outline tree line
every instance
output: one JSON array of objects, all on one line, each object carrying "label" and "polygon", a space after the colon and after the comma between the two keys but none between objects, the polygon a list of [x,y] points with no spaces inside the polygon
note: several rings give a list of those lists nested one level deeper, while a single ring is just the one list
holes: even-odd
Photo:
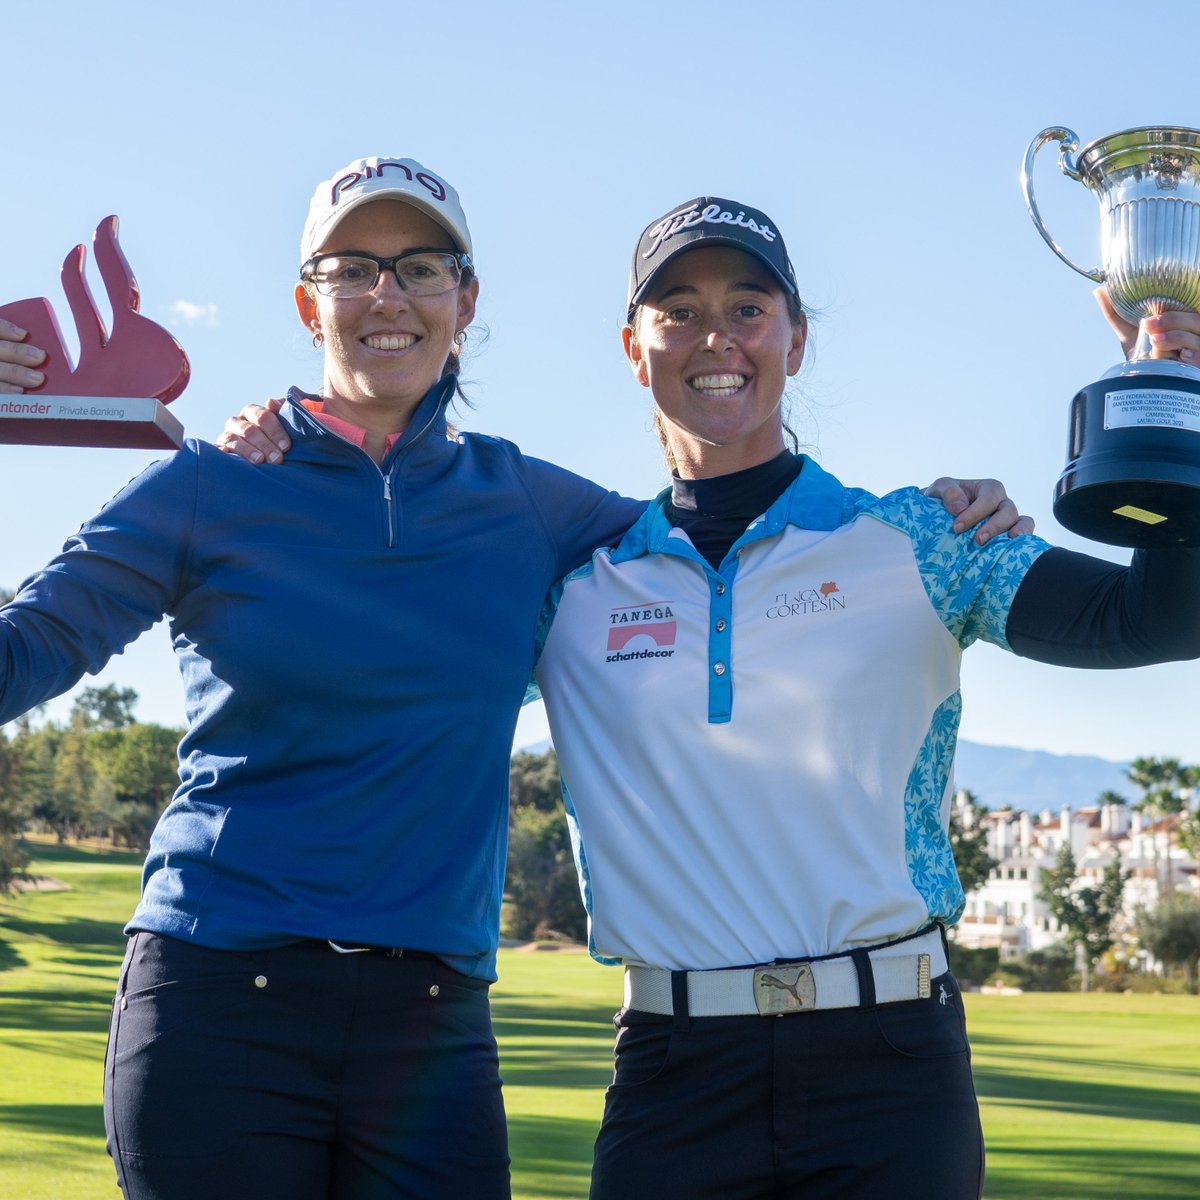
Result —
[{"label": "tree line", "polygon": [[[88,837],[109,839],[113,845],[145,850],[158,815],[169,801],[178,782],[176,748],[183,731],[134,720],[137,692],[112,686],[84,689],[75,700],[67,722],[36,724],[27,716],[0,730],[0,895],[21,879],[27,860],[21,837],[28,830],[54,834],[60,842]],[[544,754],[519,753],[513,756],[510,775],[510,838],[505,907],[505,933],[517,939],[562,938],[579,941],[586,937],[586,923],[562,804],[556,756],[552,750]]]},{"label": "tree line", "polygon": [[[20,840],[28,828],[51,833],[61,841],[100,836],[119,846],[145,850],[155,822],[177,786],[176,747],[183,730],[135,721],[136,691],[109,686],[80,691],[65,724],[22,719],[0,732],[0,895],[20,878],[27,859]],[[503,931],[514,939],[561,938],[582,941],[588,932],[563,805],[556,755],[552,749],[542,754],[516,753],[511,761],[509,844]],[[1200,963],[1200,901],[1179,890],[1170,850],[1177,844],[1194,856],[1200,854],[1200,819],[1193,798],[1200,788],[1200,768],[1171,759],[1137,758],[1126,775],[1140,793],[1134,801],[1113,792],[1102,793],[1098,803],[1127,805],[1170,836],[1160,862],[1157,837],[1153,840],[1159,904],[1139,913],[1134,931],[1140,946],[1160,962],[1182,968],[1188,989],[1196,992]],[[1039,894],[1062,933],[1064,948],[1077,954],[1083,964],[1082,986],[1087,988],[1089,972],[1117,943],[1128,871],[1114,858],[1097,884],[1084,878],[1068,844],[1063,845],[1054,868],[1042,871]],[[950,837],[961,882],[967,895],[982,886],[997,863],[987,852],[986,831],[980,821],[964,828],[956,806],[951,812]],[[971,804],[980,814],[988,810],[968,793]]]},{"label": "tree line", "polygon": [[61,841],[90,837],[103,837],[118,846],[147,849],[151,829],[177,786],[176,749],[183,730],[135,721],[136,691],[109,686],[83,689],[74,701],[67,723],[46,722],[37,726],[28,715],[0,732],[0,892],[6,890],[22,871],[26,857],[19,840],[27,828],[51,833]]}]

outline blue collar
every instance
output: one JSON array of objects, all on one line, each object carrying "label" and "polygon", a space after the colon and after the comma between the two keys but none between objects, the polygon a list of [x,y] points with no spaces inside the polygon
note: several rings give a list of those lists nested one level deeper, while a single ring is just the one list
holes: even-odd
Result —
[{"label": "blue collar", "polygon": [[[806,455],[801,455],[802,467],[798,476],[761,517],[751,523],[735,545],[778,535],[787,524],[814,530],[831,531],[845,523],[847,512],[846,490],[840,482]],[[672,527],[666,512],[671,496],[671,488],[666,488],[651,501],[645,512],[625,534],[612,556],[612,561],[619,562],[649,554],[682,552],[683,543],[671,537]]]}]

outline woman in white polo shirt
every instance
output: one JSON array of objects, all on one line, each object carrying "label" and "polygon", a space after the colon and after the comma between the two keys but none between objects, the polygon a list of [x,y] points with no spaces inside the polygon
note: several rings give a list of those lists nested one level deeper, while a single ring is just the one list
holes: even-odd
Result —
[{"label": "woman in white polo shirt", "polygon": [[[912,488],[879,497],[847,487],[787,446],[780,397],[803,357],[807,323],[780,231],[761,211],[709,196],[679,207],[646,228],[635,251],[623,344],[638,383],[650,388],[674,480],[614,549],[603,549],[555,588],[543,624],[536,676],[547,705],[576,842],[594,956],[626,965],[626,1004],[617,1017],[616,1071],[597,1144],[591,1196],[603,1200],[928,1197],[953,1200],[980,1195],[983,1151],[959,990],[948,968],[942,932],[964,905],[945,826],[960,702],[959,656],[978,637],[1031,658],[1079,666],[1118,667],[1200,655],[1200,551],[1140,551],[1129,568],[1052,548],[1034,536],[978,542],[955,535],[943,507]],[[1200,349],[1200,318],[1180,314],[1173,345]]]}]

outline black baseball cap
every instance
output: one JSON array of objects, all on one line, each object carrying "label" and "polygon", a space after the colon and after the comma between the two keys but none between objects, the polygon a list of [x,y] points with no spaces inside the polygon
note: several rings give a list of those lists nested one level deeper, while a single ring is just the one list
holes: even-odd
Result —
[{"label": "black baseball cap", "polygon": [[680,254],[701,244],[731,246],[753,255],[765,264],[789,293],[799,295],[794,272],[781,235],[767,216],[758,209],[718,197],[707,196],[697,198],[675,208],[649,225],[641,235],[634,253],[628,293],[628,317],[644,298],[658,272]]}]

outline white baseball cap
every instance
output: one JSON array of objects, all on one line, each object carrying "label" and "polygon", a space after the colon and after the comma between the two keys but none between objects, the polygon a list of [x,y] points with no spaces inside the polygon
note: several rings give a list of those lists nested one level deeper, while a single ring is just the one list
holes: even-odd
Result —
[{"label": "white baseball cap", "polygon": [[442,178],[410,158],[368,157],[354,160],[340,171],[318,185],[312,199],[300,246],[302,264],[312,257],[341,220],[361,204],[383,198],[397,199],[414,206],[447,230],[460,250],[473,255],[472,244],[465,216],[454,188]]}]

